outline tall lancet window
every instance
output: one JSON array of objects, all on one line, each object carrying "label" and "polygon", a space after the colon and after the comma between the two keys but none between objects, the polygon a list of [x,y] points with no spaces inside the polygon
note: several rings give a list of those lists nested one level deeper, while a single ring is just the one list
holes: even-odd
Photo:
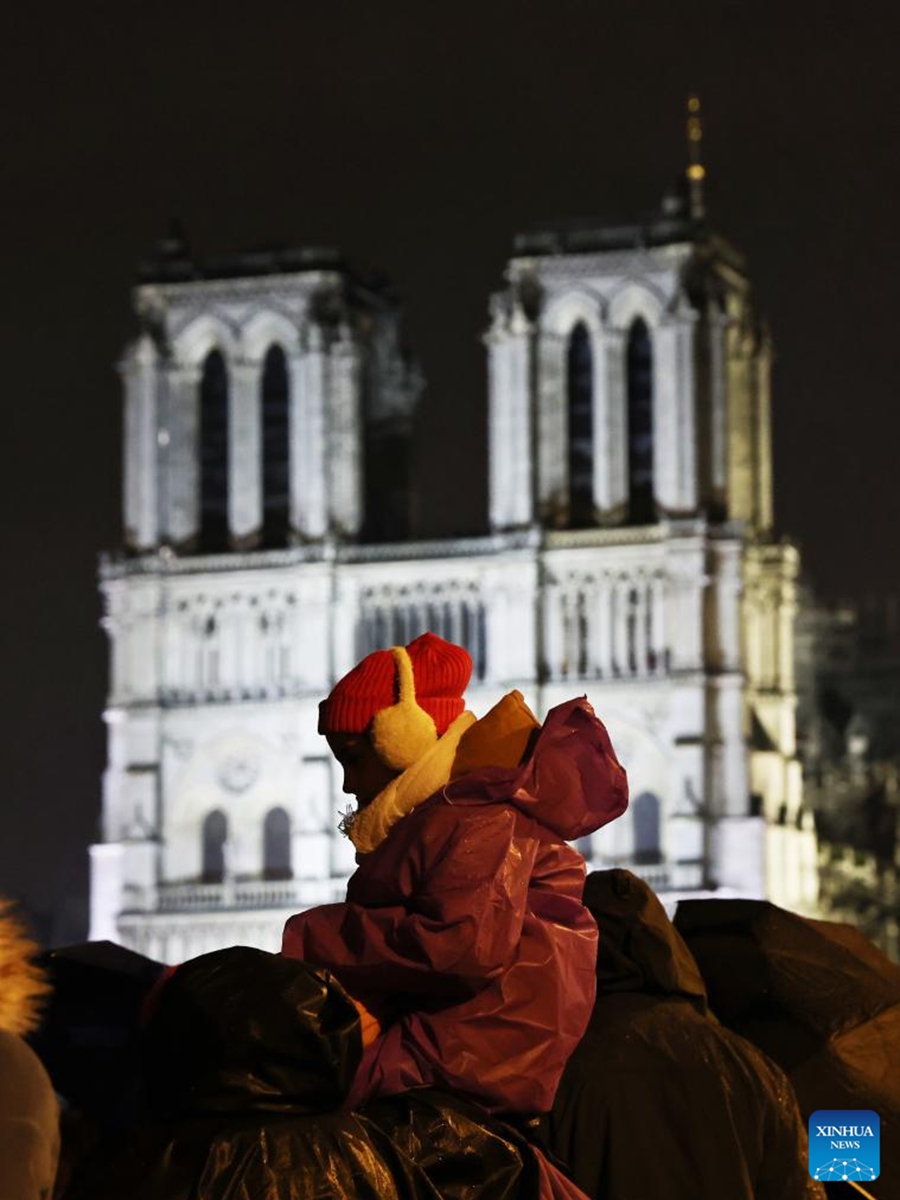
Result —
[{"label": "tall lancet window", "polygon": [[220,883],[224,879],[226,863],[227,817],[221,810],[216,809],[206,815],[202,828],[202,880],[208,883]]},{"label": "tall lancet window", "polygon": [[646,323],[640,318],[633,322],[628,337],[627,356],[628,455],[629,483],[628,520],[635,524],[653,523],[656,519],[654,496],[653,375],[653,354],[651,338]]},{"label": "tall lancet window", "polygon": [[292,877],[290,817],[284,808],[278,807],[271,810],[265,815],[263,837],[264,878],[269,879],[288,879]]},{"label": "tall lancet window", "polygon": [[200,549],[207,552],[215,552],[227,549],[229,542],[228,513],[229,439],[228,402],[228,380],[227,369],[222,354],[217,350],[212,350],[205,359],[200,385]]},{"label": "tall lancet window", "polygon": [[289,525],[289,387],[286,357],[281,347],[274,345],[269,348],[264,360],[261,385],[263,522],[263,545],[269,547],[278,547],[287,545]]},{"label": "tall lancet window", "polygon": [[594,515],[593,482],[594,437],[593,416],[593,359],[589,331],[580,321],[573,329],[569,341],[567,359],[569,508],[570,525],[586,525],[592,523]]}]

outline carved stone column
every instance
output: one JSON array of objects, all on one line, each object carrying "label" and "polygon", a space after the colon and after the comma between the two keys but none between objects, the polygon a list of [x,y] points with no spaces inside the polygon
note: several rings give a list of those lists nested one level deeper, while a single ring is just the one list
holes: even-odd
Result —
[{"label": "carved stone column", "polygon": [[532,374],[531,359],[531,325],[518,305],[508,320],[499,314],[485,339],[488,351],[489,393],[489,504],[491,528],[496,530],[528,526],[533,520]]},{"label": "carved stone column", "polygon": [[666,672],[665,617],[665,594],[664,581],[660,576],[655,576],[650,584],[651,614],[651,648],[655,656],[655,674],[660,675]]},{"label": "carved stone column", "polygon": [[713,546],[711,557],[713,576],[711,580],[711,597],[714,628],[708,631],[709,635],[707,661],[714,669],[727,672],[740,670],[741,664],[741,619],[743,580],[741,566],[741,550],[738,542],[721,542]]},{"label": "carved stone column", "polygon": [[793,694],[795,687],[795,644],[794,633],[797,613],[796,590],[793,578],[785,571],[782,577],[778,609],[778,686],[780,691],[787,695]]},{"label": "carved stone column", "polygon": [[728,516],[732,519],[752,521],[754,513],[754,473],[755,441],[752,416],[754,407],[753,386],[753,350],[752,339],[748,330],[733,326],[729,331],[729,342],[727,364],[728,390]]},{"label": "carved stone column", "polygon": [[168,444],[162,447],[162,473],[164,480],[164,532],[175,547],[191,549],[198,535],[200,510],[199,431],[200,407],[199,400],[200,366],[173,363],[167,365],[165,372],[165,401]]},{"label": "carved stone column", "polygon": [[578,676],[579,646],[578,594],[576,582],[570,580],[562,593],[562,614],[564,655],[563,662],[563,670],[566,678],[574,678]]},{"label": "carved stone column", "polygon": [[262,523],[262,449],[261,426],[261,366],[258,362],[236,361],[231,364],[229,396],[229,474],[228,507],[229,529],[234,548],[250,548],[259,542]]},{"label": "carved stone column", "polygon": [[565,341],[556,334],[544,329],[538,335],[537,355],[538,359],[537,372],[538,403],[537,438],[538,502],[540,519],[552,525],[564,524],[568,517],[568,470]]},{"label": "carved stone column", "polygon": [[669,648],[671,652],[671,669],[677,672],[701,670],[704,659],[704,605],[703,598],[708,580],[700,555],[687,555],[671,567],[667,590],[667,615],[670,620],[670,629],[677,632]]},{"label": "carved stone column", "polygon": [[329,682],[344,675],[354,664],[354,633],[360,608],[359,586],[346,576],[336,573],[329,582],[334,589],[328,600],[324,592],[322,598],[325,605],[324,615],[331,643],[329,674],[333,677]]},{"label": "carved stone column", "polygon": [[492,682],[505,681],[510,678],[508,643],[510,619],[509,613],[510,601],[509,593],[502,579],[493,574],[485,580],[486,628],[486,663],[485,680]]},{"label": "carved stone column", "polygon": [[771,421],[771,381],[772,347],[768,338],[764,337],[755,355],[755,442],[756,446],[755,461],[755,519],[759,529],[767,531],[773,527],[773,487]]},{"label": "carved stone column", "polygon": [[595,366],[595,418],[594,497],[600,520],[605,524],[613,524],[622,519],[626,510],[628,495],[628,465],[627,420],[625,385],[625,332],[619,329],[605,328],[597,345],[597,359]]},{"label": "carved stone column", "polygon": [[359,349],[345,325],[338,340],[332,345],[330,355],[330,402],[327,410],[330,419],[327,438],[327,489],[330,524],[338,534],[353,538],[358,534],[362,523],[363,465],[362,443],[363,437]]},{"label": "carved stone column", "polygon": [[747,749],[744,731],[744,701],[740,674],[735,672],[707,679],[710,698],[709,709],[712,727],[709,732],[712,736],[713,746],[718,752],[718,796],[714,799],[715,810],[722,815],[740,817],[746,815],[749,790]]},{"label": "carved stone column", "polygon": [[239,650],[239,621],[236,603],[233,599],[226,599],[218,615],[219,635],[219,683],[227,697],[236,697],[240,695]]},{"label": "carved stone column", "polygon": [[729,424],[726,355],[727,329],[729,318],[716,307],[710,306],[708,330],[709,346],[709,387],[710,473],[709,486],[711,498],[723,511],[726,503],[728,480],[728,450]]},{"label": "carved stone column", "polygon": [[634,610],[634,619],[635,623],[634,640],[635,670],[638,676],[645,676],[648,672],[648,608],[649,590],[646,580],[639,578],[635,581],[635,588],[637,600]]},{"label": "carved stone column", "polygon": [[564,646],[563,618],[560,585],[555,581],[548,580],[545,587],[544,606],[544,649],[546,677],[550,680],[561,678]]},{"label": "carved stone column", "polygon": [[613,640],[613,658],[614,666],[620,676],[630,675],[628,636],[628,613],[630,582],[627,578],[620,577],[613,584],[613,624],[612,628]]},{"label": "carved stone column", "polygon": [[654,348],[654,403],[653,407],[654,491],[657,502],[666,513],[685,514],[695,512],[697,505],[697,447],[694,347],[696,315],[686,307],[663,321],[655,331]]},{"label": "carved stone column", "polygon": [[325,474],[325,400],[327,392],[327,357],[321,329],[313,323],[308,330],[303,356],[291,356],[287,362],[291,382],[289,420],[290,452],[290,499],[291,527],[302,539],[316,540],[325,536],[327,525]]},{"label": "carved stone column", "polygon": [[604,595],[601,582],[597,581],[586,587],[585,592],[587,627],[587,650],[586,661],[587,675],[592,678],[602,675],[604,658],[603,645],[606,635],[604,603]]},{"label": "carved stone column", "polygon": [[124,508],[123,513],[125,540],[130,549],[148,550],[156,544],[158,532],[157,457],[158,448],[157,373],[158,355],[151,338],[143,334],[132,347],[119,367],[124,387]]},{"label": "carved stone column", "polygon": [[675,329],[677,384],[677,446],[678,450],[675,495],[677,512],[694,514],[697,510],[699,497],[698,455],[696,355],[695,344],[699,317],[685,301],[677,313]]}]

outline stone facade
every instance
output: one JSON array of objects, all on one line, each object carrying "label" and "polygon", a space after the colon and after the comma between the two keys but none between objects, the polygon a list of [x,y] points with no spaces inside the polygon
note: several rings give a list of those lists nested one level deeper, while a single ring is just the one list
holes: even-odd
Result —
[{"label": "stone facade", "polygon": [[820,910],[830,919],[847,921],[863,931],[895,961],[900,961],[900,608],[895,597],[855,605],[818,603],[811,589],[803,589],[797,626],[798,728],[804,772],[804,796],[815,817],[819,854]]},{"label": "stone facade", "polygon": [[[515,686],[539,712],[584,691],[605,721],[630,776],[630,813],[581,846],[592,865],[632,865],[667,897],[704,891],[760,896],[809,910],[815,902],[815,845],[803,807],[794,740],[793,620],[797,550],[772,536],[769,343],[753,317],[745,269],[734,251],[682,216],[668,215],[643,227],[552,230],[519,241],[487,330],[490,532],[475,538],[411,542],[404,530],[407,497],[396,487],[420,380],[400,338],[398,313],[389,292],[364,285],[339,264],[273,261],[149,281],[135,293],[142,332],[124,357],[126,553],[104,565],[102,576],[112,657],[102,843],[92,848],[92,931],[169,961],[235,941],[276,947],[284,917],[304,906],[339,898],[354,859],[335,827],[344,800],[316,727],[316,703],[361,654],[431,630],[468,645],[476,665],[469,705],[478,713]],[[282,544],[273,545],[264,524],[278,502],[285,506]],[[284,458],[285,496],[272,500],[270,453]],[[218,547],[206,535],[225,512]]]}]

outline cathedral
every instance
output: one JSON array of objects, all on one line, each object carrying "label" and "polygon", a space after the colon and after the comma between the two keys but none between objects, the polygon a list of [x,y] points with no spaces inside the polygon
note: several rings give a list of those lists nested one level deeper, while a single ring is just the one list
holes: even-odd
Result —
[{"label": "cathedral", "polygon": [[592,867],[628,865],[668,900],[695,895],[762,896],[809,913],[816,901],[815,846],[796,754],[793,627],[799,554],[773,531],[769,337],[753,307],[742,255],[709,228],[703,213],[702,166],[694,160],[684,194],[670,195],[654,217],[628,226],[579,221],[518,237],[501,286],[490,299],[486,346],[489,510],[483,536],[429,541],[410,539],[410,441],[423,378],[403,338],[399,303],[390,287],[324,250],[268,252],[200,265],[174,240],[133,293],[139,333],[124,355],[124,546],[100,571],[111,657],[101,841],[91,848],[91,933],[171,962],[236,942],[275,950],[287,915],[342,898],[354,851],[336,828],[347,799],[317,728],[317,703],[361,655],[431,630],[469,647],[475,667],[468,705],[479,715],[512,687],[539,713],[585,692],[608,728],[630,780],[628,813],[579,846]]}]

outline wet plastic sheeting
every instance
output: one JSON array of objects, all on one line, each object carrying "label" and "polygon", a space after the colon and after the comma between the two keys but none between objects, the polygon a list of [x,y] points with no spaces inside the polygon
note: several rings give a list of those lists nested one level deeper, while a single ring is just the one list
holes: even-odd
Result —
[{"label": "wet plastic sheeting", "polygon": [[354,1005],[329,973],[252,948],[237,947],[202,956],[181,966],[163,988],[156,1013],[147,1034],[147,1081],[151,1104],[158,1113],[195,1112],[289,1111],[295,1113],[319,1113],[338,1107],[349,1089],[361,1052],[358,1015]]},{"label": "wet plastic sheeting", "polygon": [[440,1195],[377,1127],[352,1114],[334,1113],[321,1115],[275,1116],[251,1119],[196,1117],[142,1130],[122,1153],[89,1176],[71,1200],[209,1200],[315,1200],[327,1197],[357,1197],[361,1200],[433,1200]]},{"label": "wet plastic sheeting", "polygon": [[583,898],[600,926],[597,999],[589,1028],[567,1065],[551,1112],[543,1123],[552,1150],[569,1163],[572,1175],[589,1196],[609,1200],[824,1200],[821,1186],[809,1179],[801,1119],[785,1073],[751,1044],[717,1022],[707,1011],[706,992],[698,966],[649,886],[627,870],[611,869],[588,875]]},{"label": "wet plastic sheeting", "polygon": [[537,1192],[531,1163],[526,1172],[522,1151],[456,1109],[454,1101],[413,1097],[408,1105],[367,1116],[347,1113],[292,1117],[270,1115],[263,1123],[204,1117],[146,1130],[117,1159],[92,1176],[89,1184],[75,1194],[78,1200],[251,1200],[307,1200],[343,1197],[384,1200],[536,1200]]},{"label": "wet plastic sheeting", "polygon": [[882,1177],[868,1186],[879,1200],[900,1200],[900,970],[858,931],[841,924],[809,920],[764,901],[697,901],[680,902],[674,922],[695,956],[707,987],[710,1006],[721,1021],[761,1047],[788,1072],[805,1118],[818,1109],[872,1109],[881,1116]]},{"label": "wet plastic sheeting", "polygon": [[443,1200],[467,1200],[470,1196],[484,1200],[512,1200],[516,1197],[537,1196],[538,1183],[530,1149],[516,1132],[500,1122],[488,1122],[482,1113],[459,1098],[428,1090],[419,1090],[376,1102],[363,1110],[365,1116],[390,1137],[397,1148],[425,1174]]},{"label": "wet plastic sheeting", "polygon": [[119,1152],[84,1172],[70,1200],[310,1200],[321,1197],[357,1197],[367,1200],[528,1200],[537,1195],[533,1157],[515,1133],[498,1122],[482,1121],[479,1111],[453,1097],[423,1091],[379,1102],[360,1114],[339,1108],[358,1063],[361,1048],[357,1010],[329,973],[255,949],[237,948],[204,956],[183,965],[164,986],[147,1040],[147,1072],[156,1120],[135,1132]]}]

